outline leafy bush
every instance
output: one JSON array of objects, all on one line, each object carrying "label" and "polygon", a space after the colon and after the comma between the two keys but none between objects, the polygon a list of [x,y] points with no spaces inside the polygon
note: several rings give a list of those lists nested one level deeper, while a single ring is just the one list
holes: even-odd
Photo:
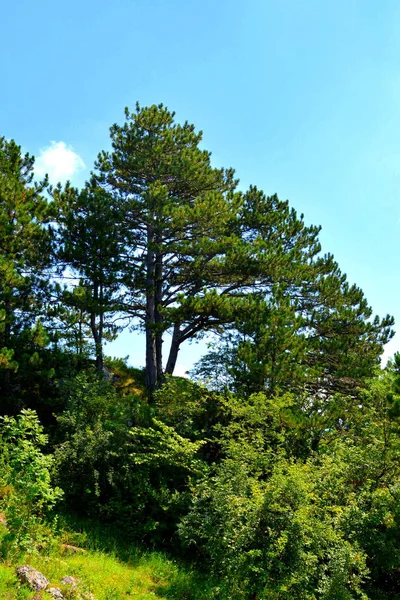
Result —
[{"label": "leafy bush", "polygon": [[22,551],[41,541],[43,531],[41,527],[45,515],[63,495],[61,489],[52,485],[50,474],[53,466],[53,456],[43,454],[41,448],[47,444],[47,438],[35,412],[27,409],[22,411],[18,417],[1,417],[0,424],[1,444],[3,451],[2,464],[2,471],[4,503],[7,520],[8,533],[3,540],[3,549],[17,551]]},{"label": "leafy bush", "polygon": [[58,418],[58,434],[59,438],[55,451],[58,483],[63,488],[70,507],[79,509],[84,512],[97,511],[99,506],[106,502],[114,487],[114,475],[123,457],[129,427],[132,423],[132,399],[119,397],[109,382],[92,371],[80,374],[65,385],[66,409]]},{"label": "leafy bush", "polygon": [[177,521],[187,508],[189,499],[189,480],[203,470],[203,463],[197,457],[203,442],[190,440],[179,434],[174,428],[151,416],[147,400],[136,396],[120,396],[108,381],[93,374],[80,374],[68,387],[67,409],[58,419],[62,433],[62,438],[55,451],[59,483],[65,491],[69,505],[84,513],[102,516],[123,526],[126,533],[132,537],[163,541],[175,533]]},{"label": "leafy bush", "polygon": [[191,512],[182,521],[179,533],[184,544],[195,549],[207,559],[216,573],[224,577],[231,587],[232,598],[298,599],[303,600],[324,599],[347,600],[366,597],[361,590],[361,585],[367,573],[365,556],[356,543],[351,544],[337,525],[337,513],[319,501],[316,486],[318,474],[310,465],[288,461],[281,458],[273,465],[271,475],[265,480],[255,474],[245,461],[227,459],[218,467],[211,480],[205,480],[195,489]]}]

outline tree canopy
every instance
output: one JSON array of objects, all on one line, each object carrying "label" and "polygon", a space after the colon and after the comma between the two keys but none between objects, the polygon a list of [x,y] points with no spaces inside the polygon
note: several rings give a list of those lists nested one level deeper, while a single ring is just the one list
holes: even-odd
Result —
[{"label": "tree canopy", "polygon": [[[337,390],[340,382],[344,390],[361,376],[366,376],[377,362],[383,345],[391,336],[391,318],[370,320],[372,312],[359,288],[350,286],[331,255],[322,255],[318,237],[319,227],[305,225],[303,217],[276,196],[267,196],[255,187],[240,191],[232,169],[215,169],[211,163],[211,154],[200,147],[202,134],[186,122],[182,125],[175,123],[175,115],[162,105],[141,108],[138,104],[134,112],[125,109],[125,125],[113,125],[110,130],[112,151],[100,153],[89,187],[94,198],[102,198],[102,207],[89,206],[87,191],[84,197],[86,216],[94,215],[93,224],[85,223],[86,235],[99,243],[106,233],[112,241],[102,259],[94,255],[95,261],[105,260],[115,288],[119,286],[120,303],[102,298],[104,311],[119,313],[144,329],[146,336],[146,375],[149,389],[156,389],[162,382],[165,374],[173,374],[181,344],[209,332],[237,331],[241,313],[246,321],[252,311],[267,313],[261,306],[273,306],[277,292],[297,324],[296,340],[304,344],[304,369],[315,374],[314,389]],[[163,344],[167,330],[173,335],[167,359],[163,368]],[[98,348],[103,327],[91,324],[93,335]],[[77,207],[70,214],[70,229],[77,226]],[[85,277],[85,266],[81,265],[80,273]],[[61,196],[65,198],[70,193],[67,189]]]},{"label": "tree canopy", "polygon": [[39,183],[33,181],[33,171],[34,159],[28,154],[22,155],[21,149],[13,140],[9,141],[2,137],[0,141],[0,389],[1,398],[11,400],[20,385],[19,377],[27,377],[29,373],[33,374],[40,359],[38,353],[49,341],[44,328],[44,321],[46,317],[46,306],[49,301],[49,270],[52,263],[52,236],[49,227],[51,216],[49,204],[44,195],[47,184],[47,179]]}]

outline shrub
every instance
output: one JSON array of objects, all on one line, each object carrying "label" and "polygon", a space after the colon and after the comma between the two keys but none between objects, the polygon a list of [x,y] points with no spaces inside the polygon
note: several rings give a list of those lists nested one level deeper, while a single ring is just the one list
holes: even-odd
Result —
[{"label": "shrub", "polygon": [[230,585],[232,598],[251,598],[312,600],[317,599],[348,600],[367,597],[362,592],[361,585],[366,575],[365,556],[356,543],[351,544],[337,525],[337,512],[319,501],[316,491],[317,472],[310,465],[288,461],[281,458],[274,465],[270,476],[265,480],[254,474],[249,466],[237,460],[227,459],[219,466],[211,480],[205,480],[195,489],[191,512],[181,521],[180,534],[183,544],[198,550],[211,564],[215,573],[223,577]]},{"label": "shrub", "polygon": [[2,417],[0,423],[1,445],[3,449],[3,481],[6,485],[8,492],[4,500],[8,528],[9,532],[3,540],[3,547],[7,552],[14,551],[24,551],[41,541],[43,519],[46,514],[62,496],[62,490],[52,485],[50,474],[53,466],[53,455],[44,455],[41,448],[47,444],[47,438],[35,412],[27,409],[22,411],[18,417]]}]

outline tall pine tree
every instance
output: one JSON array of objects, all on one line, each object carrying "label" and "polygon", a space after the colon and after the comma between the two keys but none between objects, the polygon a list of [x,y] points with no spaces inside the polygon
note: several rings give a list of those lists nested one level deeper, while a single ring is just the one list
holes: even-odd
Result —
[{"label": "tall pine tree", "polygon": [[42,323],[46,316],[46,309],[49,298],[49,268],[51,263],[52,239],[49,223],[51,217],[49,206],[44,194],[47,184],[47,179],[39,183],[33,182],[34,158],[28,154],[22,155],[21,149],[15,142],[0,138],[0,396],[4,404],[15,401],[17,396],[21,394],[21,377],[28,378],[30,372],[36,369],[39,358],[38,352],[46,345],[48,340]]},{"label": "tall pine tree", "polygon": [[78,335],[77,341],[81,348],[89,330],[93,343],[97,371],[103,372],[104,340],[113,338],[118,329],[117,325],[123,292],[122,282],[123,260],[123,242],[120,234],[121,222],[121,212],[117,203],[102,189],[95,185],[87,185],[81,192],[67,184],[64,189],[60,186],[52,192],[58,208],[58,228],[57,232],[58,246],[58,268],[61,274],[67,275],[74,280],[74,285],[66,285],[62,291],[61,298],[65,308],[72,309],[65,314],[80,316],[77,321]]},{"label": "tall pine tree", "polygon": [[201,132],[196,133],[193,125],[175,123],[173,114],[161,105],[142,109],[138,105],[134,113],[127,112],[124,126],[115,125],[111,128],[112,152],[99,154],[95,181],[121,205],[120,230],[124,247],[125,278],[123,284],[130,293],[130,301],[125,310],[144,324],[146,335],[146,369],[148,386],[153,390],[162,380],[162,355],[163,333],[170,329],[172,340],[165,372],[173,374],[181,344],[185,341],[234,321],[237,308],[249,292],[260,289],[265,295],[279,281],[296,286],[304,277],[303,272],[312,257],[319,253],[318,228],[305,226],[302,218],[276,197],[267,197],[254,187],[244,194],[237,191],[233,171],[212,168],[209,152],[200,149]]}]

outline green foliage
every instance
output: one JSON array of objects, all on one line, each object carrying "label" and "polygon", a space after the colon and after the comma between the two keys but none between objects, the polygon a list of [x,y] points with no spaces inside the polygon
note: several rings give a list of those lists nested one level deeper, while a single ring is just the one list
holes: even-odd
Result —
[{"label": "green foliage", "polygon": [[[179,305],[182,297],[186,294],[193,296],[199,293],[215,279],[214,272],[219,263],[218,256],[227,241],[227,223],[234,216],[227,196],[234,188],[233,171],[212,168],[208,151],[200,149],[202,134],[187,122],[182,125],[175,123],[174,114],[162,105],[142,108],[137,105],[134,112],[125,109],[125,125],[112,125],[110,132],[113,148],[111,153],[103,152],[98,157],[95,183],[111,193],[113,204],[120,205],[119,226],[119,238],[123,247],[124,269],[123,284],[128,293],[125,303],[125,312],[144,326],[147,338],[146,359],[148,386],[154,388],[162,382],[162,334],[176,323],[174,351],[186,333],[179,329],[186,319]],[[172,372],[176,359],[170,355],[171,366],[166,371]]]},{"label": "green foliage", "polygon": [[41,448],[47,444],[47,437],[44,433],[35,412],[30,410],[23,410],[18,417],[2,417],[0,423],[1,445],[3,449],[3,460],[6,466],[2,476],[5,485],[4,489],[8,489],[5,500],[5,510],[9,532],[3,541],[7,550],[22,551],[41,541],[42,532],[40,526],[45,515],[63,495],[61,489],[52,485],[51,478],[51,473],[53,466],[53,456],[43,454]]},{"label": "green foliage", "polygon": [[64,490],[71,506],[77,506],[84,510],[95,510],[98,503],[103,503],[113,485],[115,469],[122,457],[126,440],[129,421],[131,417],[130,399],[121,399],[106,379],[95,374],[96,373],[82,373],[66,383],[63,393],[66,398],[66,410],[58,416],[59,434],[59,442],[56,447],[55,456],[59,483]]},{"label": "green foliage", "polygon": [[171,427],[156,419],[152,419],[151,426],[146,428],[137,426],[132,428],[129,433],[133,436],[132,447],[132,461],[134,465],[146,465],[153,471],[170,467],[181,469],[190,473],[203,472],[203,462],[195,458],[203,443],[202,441],[192,442],[181,436]]},{"label": "green foliage", "polygon": [[131,515],[133,507],[135,514],[134,527],[149,539],[163,544],[168,543],[175,532],[177,521],[186,511],[190,501],[189,482],[198,479],[206,470],[206,466],[198,455],[203,443],[202,441],[193,442],[179,435],[175,430],[156,419],[152,419],[149,425],[144,427],[136,426],[129,431],[130,437],[128,463],[123,466],[124,470],[125,486],[129,486],[129,503],[121,507],[125,513],[127,509]]},{"label": "green foliage", "polygon": [[290,299],[275,292],[275,297],[267,301],[256,298],[246,307],[246,312],[242,321],[238,316],[233,329],[225,334],[219,348],[201,359],[195,371],[199,379],[208,380],[220,389],[223,385],[245,397],[255,392],[264,392],[270,396],[289,391],[301,392],[304,388],[306,379],[310,376],[304,363],[304,359],[307,349],[305,330],[305,319],[296,313],[295,307],[291,305]]},{"label": "green foliage", "polygon": [[[349,283],[332,256],[320,254],[319,227],[307,226],[290,204],[253,187],[239,193],[233,170],[213,168],[210,153],[200,147],[202,136],[192,125],[175,123],[175,115],[162,105],[125,111],[125,124],[111,126],[112,151],[100,153],[90,182],[80,192],[69,185],[52,188],[52,202],[45,200],[47,181],[33,183],[33,159],[12,142],[0,137],[0,392],[2,413],[15,415],[21,407],[37,408],[0,421],[0,505],[5,508],[9,530],[3,535],[3,550],[10,556],[31,547],[49,552],[55,537],[45,517],[63,492],[52,484],[51,474],[64,492],[68,509],[120,525],[127,543],[134,538],[185,553],[192,550],[212,577],[201,587],[199,574],[178,573],[162,562],[152,571],[151,582],[163,581],[162,569],[168,570],[168,586],[152,589],[166,597],[264,600],[394,600],[400,596],[400,441],[400,355],[383,371],[377,371],[382,345],[392,337],[392,317],[375,318],[360,288]],[[114,339],[123,324],[144,329],[146,336],[146,370],[129,368],[124,360],[104,359],[104,341]],[[213,332],[220,340],[194,370],[195,382],[172,376],[182,343]],[[132,593],[133,584],[125,569],[96,555],[91,564],[96,571],[102,559],[111,580],[102,585],[88,576],[97,597],[120,598]],[[163,343],[171,333],[170,355],[163,369]],[[52,446],[44,453],[47,437],[37,415],[48,431]]]},{"label": "green foliage", "polygon": [[89,330],[94,346],[97,368],[100,373],[103,367],[103,341],[115,339],[118,328],[116,324],[115,313],[119,310],[122,300],[121,282],[124,260],[121,255],[122,241],[120,234],[120,212],[118,204],[112,201],[109,195],[98,187],[88,185],[81,192],[67,184],[63,190],[60,186],[52,192],[58,208],[58,263],[64,267],[69,267],[71,271],[80,281],[79,286],[65,288],[62,292],[62,303],[70,309],[63,317],[78,316],[76,341],[81,352],[84,348],[84,343]]},{"label": "green foliage", "polygon": [[217,462],[211,474],[194,487],[191,509],[180,525],[180,535],[184,544],[210,563],[215,572],[224,577],[231,587],[232,597],[288,598],[394,598],[398,596],[399,555],[397,544],[400,523],[398,509],[400,474],[399,464],[398,417],[393,412],[393,372],[389,369],[372,380],[360,399],[336,395],[316,417],[305,402],[298,404],[291,396],[270,400],[264,394],[253,395],[244,402],[234,396],[226,400],[229,416],[221,430],[222,460]]},{"label": "green foliage", "polygon": [[[368,320],[372,313],[359,289],[349,287],[344,277],[335,271],[338,265],[330,265],[331,273],[325,277],[326,266],[316,263],[313,272],[306,274],[309,282],[302,282],[297,289],[275,286],[266,298],[259,295],[247,295],[246,300],[236,307],[235,316],[230,327],[226,328],[216,347],[201,359],[192,372],[194,378],[211,388],[221,391],[226,387],[245,398],[255,392],[263,392],[270,396],[290,392],[300,395],[308,394],[326,399],[337,393],[357,395],[359,390],[374,373],[383,344],[391,337],[391,319],[375,320],[372,324]],[[290,276],[296,275],[294,269]]]},{"label": "green foliage", "polygon": [[203,473],[204,465],[198,456],[202,442],[187,439],[160,420],[152,418],[146,400],[133,396],[120,396],[107,380],[94,374],[82,374],[70,382],[65,392],[68,398],[65,412],[57,418],[62,436],[57,446],[55,453],[59,484],[64,489],[69,505],[93,515],[98,513],[123,525],[131,537],[146,536],[160,541],[172,535],[177,521],[189,502],[188,487],[190,479]]},{"label": "green foliage", "polygon": [[214,570],[229,581],[233,597],[288,598],[310,599],[319,598],[362,598],[361,584],[367,572],[364,555],[356,544],[351,545],[337,526],[335,513],[319,499],[316,489],[318,473],[307,465],[289,462],[282,459],[276,461],[267,480],[255,476],[245,461],[229,459],[223,462],[211,479],[200,484],[195,491],[191,513],[181,521],[180,535],[186,545],[195,549],[210,559]]},{"label": "green foliage", "polygon": [[[199,440],[209,442],[217,435],[216,428],[228,422],[229,417],[225,399],[222,394],[211,392],[205,388],[187,379],[178,377],[167,377],[162,387],[155,395],[155,411],[158,417],[171,426],[181,435],[194,441]],[[210,451],[210,446],[206,445],[202,449]]]},{"label": "green foliage", "polygon": [[47,186],[47,179],[38,184],[33,182],[34,159],[28,154],[22,155],[20,147],[13,141],[0,136],[0,344],[0,395],[2,399],[2,413],[6,410],[16,412],[23,406],[32,405],[36,390],[32,383],[34,379],[38,388],[49,380],[52,374],[51,368],[46,362],[46,349],[50,340],[46,323],[50,298],[49,271],[52,260],[52,233],[50,228],[51,208],[43,194]]}]

